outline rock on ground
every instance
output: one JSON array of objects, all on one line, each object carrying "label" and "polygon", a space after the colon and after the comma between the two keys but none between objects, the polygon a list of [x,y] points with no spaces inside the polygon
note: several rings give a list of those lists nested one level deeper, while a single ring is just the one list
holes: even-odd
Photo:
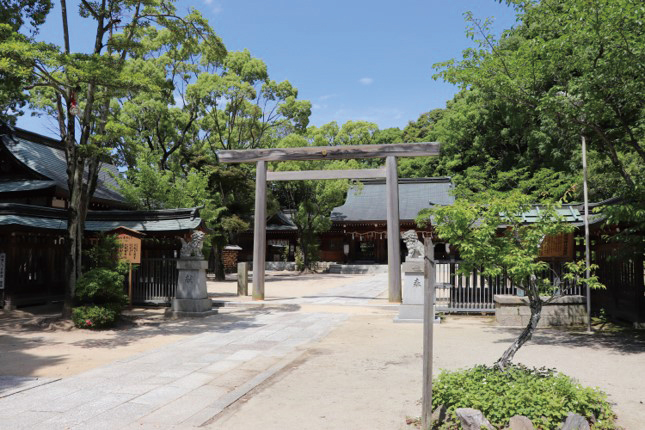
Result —
[{"label": "rock on ground", "polygon": [[495,430],[488,420],[484,417],[482,412],[478,410],[470,408],[459,408],[455,411],[461,423],[463,430],[479,430],[483,427],[487,428],[491,430]]},{"label": "rock on ground", "polygon": [[569,414],[560,430],[590,430],[590,426],[585,418],[578,414],[573,413],[569,413]]},{"label": "rock on ground", "polygon": [[519,415],[515,415],[510,419],[509,424],[507,428],[509,430],[534,430],[534,427],[530,419],[524,416]]},{"label": "rock on ground", "polygon": [[446,418],[447,408],[445,405],[440,405],[440,406],[436,408],[431,417],[431,421],[433,424],[438,423],[442,423],[444,422]]}]

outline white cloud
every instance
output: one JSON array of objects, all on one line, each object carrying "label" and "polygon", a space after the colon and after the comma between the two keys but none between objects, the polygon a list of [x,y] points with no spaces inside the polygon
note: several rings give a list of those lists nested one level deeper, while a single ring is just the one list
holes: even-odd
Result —
[{"label": "white cloud", "polygon": [[363,85],[371,85],[374,81],[374,79],[369,77],[364,77],[360,79],[359,78],[358,82]]},{"label": "white cloud", "polygon": [[213,1],[215,0],[203,0],[203,3],[208,6],[210,6],[211,12],[215,14],[221,13],[222,9],[222,5],[218,2]]},{"label": "white cloud", "polygon": [[323,101],[326,100],[328,100],[332,98],[338,97],[338,94],[325,94],[327,95],[320,96],[319,99]]}]

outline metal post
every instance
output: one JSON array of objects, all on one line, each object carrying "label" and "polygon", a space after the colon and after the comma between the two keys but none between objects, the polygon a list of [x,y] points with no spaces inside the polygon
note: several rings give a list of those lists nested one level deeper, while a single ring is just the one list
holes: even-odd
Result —
[{"label": "metal post", "polygon": [[266,162],[262,160],[256,163],[256,190],[255,201],[254,224],[253,274],[252,272],[253,291],[253,300],[264,300],[265,261],[266,257]]},{"label": "metal post", "polygon": [[398,183],[397,161],[395,156],[386,156],[386,193],[387,215],[388,258],[388,284],[389,302],[398,303],[402,303],[401,280],[400,238],[399,202]]},{"label": "metal post", "polygon": [[[588,205],[588,195],[587,172],[586,147],[586,140],[584,135],[582,135],[582,152],[583,174],[583,185],[584,207],[585,246],[585,253],[586,273],[585,271],[586,280],[588,281],[590,277],[590,237],[588,217],[589,208]],[[587,331],[592,332],[591,319],[590,286],[587,283],[586,290],[586,301],[588,318],[587,325]]]},{"label": "metal post", "polygon": [[435,285],[436,269],[434,255],[434,247],[430,236],[425,238],[424,276],[425,280],[424,285],[424,315],[423,338],[423,382],[422,405],[422,430],[430,430],[432,423],[432,374],[433,352],[433,336],[434,318]]}]

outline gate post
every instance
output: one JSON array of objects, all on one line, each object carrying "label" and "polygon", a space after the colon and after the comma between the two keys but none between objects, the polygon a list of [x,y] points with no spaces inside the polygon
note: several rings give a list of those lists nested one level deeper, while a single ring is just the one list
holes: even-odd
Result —
[{"label": "gate post", "polygon": [[253,272],[252,274],[253,290],[253,300],[264,300],[265,261],[266,259],[266,175],[266,161],[261,160],[256,163],[256,188],[255,201],[254,224]]},{"label": "gate post", "polygon": [[397,161],[395,156],[386,156],[386,187],[387,221],[388,253],[388,290],[389,302],[398,303],[402,303],[401,278],[400,238],[399,202]]},{"label": "gate post", "polygon": [[434,248],[431,237],[429,236],[425,238],[424,273],[425,277],[424,288],[424,316],[423,339],[423,377],[422,400],[422,413],[421,417],[423,430],[427,430],[431,428],[432,424],[432,376],[433,354],[433,332],[435,316],[434,311],[436,269],[434,257]]}]

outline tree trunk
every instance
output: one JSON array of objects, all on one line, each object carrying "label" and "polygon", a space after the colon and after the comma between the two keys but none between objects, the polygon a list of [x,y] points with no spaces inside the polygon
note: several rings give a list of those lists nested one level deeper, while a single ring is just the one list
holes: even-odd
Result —
[{"label": "tree trunk", "polygon": [[66,257],[66,283],[65,296],[62,316],[70,319],[72,310],[76,283],[81,273],[81,260],[84,218],[83,220],[83,215],[87,211],[82,209],[83,203],[82,188],[84,165],[83,159],[79,157],[77,152],[73,149],[69,152],[71,156],[71,160],[68,159],[68,181],[69,195],[67,224]]},{"label": "tree trunk", "polygon": [[214,273],[216,281],[225,281],[225,275],[224,264],[222,260],[223,253],[221,252],[220,245],[216,244],[213,247],[213,252],[215,253],[214,260]]},{"label": "tree trunk", "polygon": [[519,336],[509,347],[495,364],[497,368],[503,371],[507,369],[518,350],[529,340],[530,340],[533,334],[536,329],[541,316],[542,302],[538,295],[529,294],[529,306],[531,311],[531,315],[529,323]]}]

